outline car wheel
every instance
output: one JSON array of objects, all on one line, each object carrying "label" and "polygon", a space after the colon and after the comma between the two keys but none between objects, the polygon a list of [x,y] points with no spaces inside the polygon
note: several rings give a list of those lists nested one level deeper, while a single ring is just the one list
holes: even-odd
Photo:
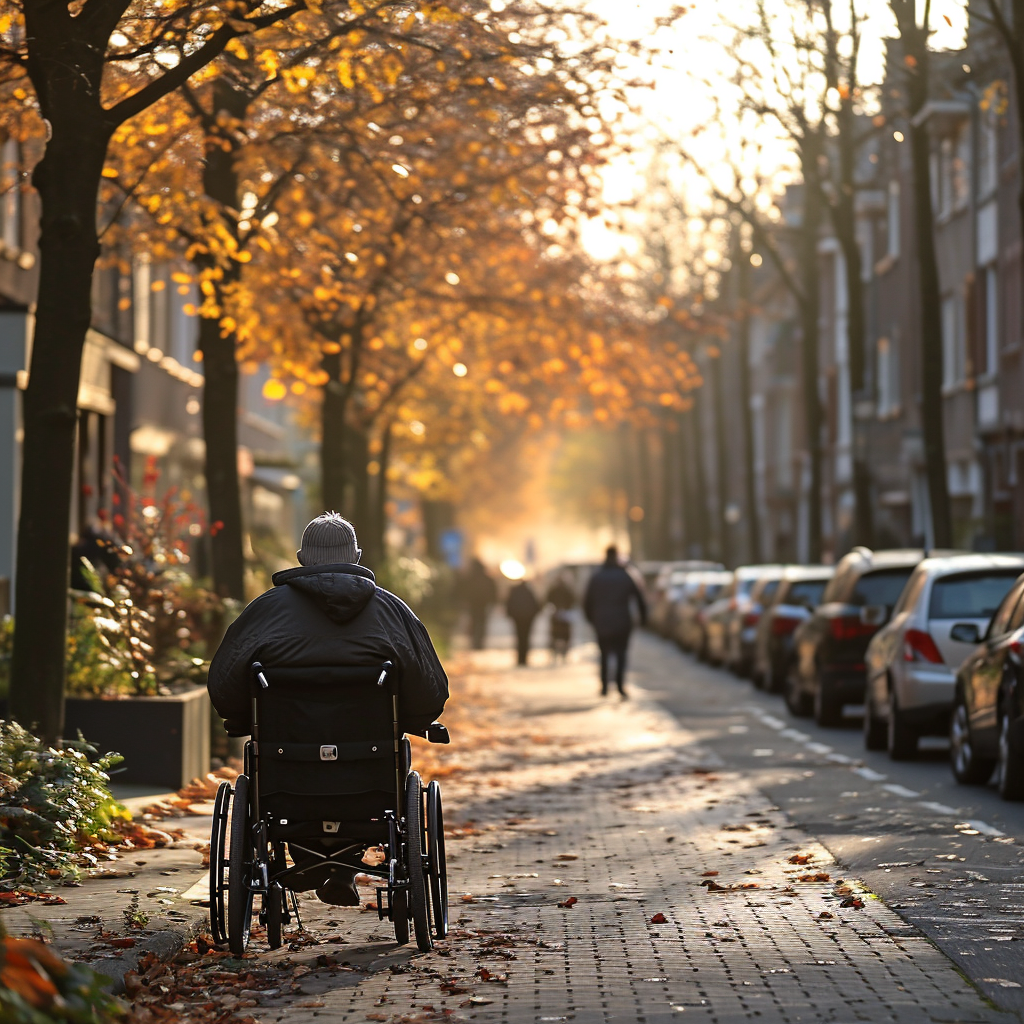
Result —
[{"label": "car wheel", "polygon": [[790,713],[796,717],[808,717],[812,709],[806,694],[802,690],[797,664],[793,663],[789,668],[786,674],[784,689],[784,697],[785,703]]},{"label": "car wheel", "polygon": [[996,769],[996,783],[1000,795],[1004,800],[1017,801],[1024,800],[1024,758],[1018,744],[1014,742],[1012,729],[1013,721],[1009,710],[1004,710],[1000,717],[999,742],[999,753]]},{"label": "car wheel", "polygon": [[829,728],[841,726],[842,722],[842,705],[837,699],[835,695],[829,691],[824,680],[819,673],[817,690],[814,695],[813,708],[815,722],[820,726]]},{"label": "car wheel", "polygon": [[886,731],[886,745],[890,758],[894,760],[906,760],[916,756],[918,743],[918,734],[908,722],[905,712],[901,711],[898,705],[895,689],[890,682],[889,713]]},{"label": "car wheel", "polygon": [[978,758],[975,754],[971,736],[968,712],[962,696],[958,694],[954,705],[950,729],[950,751],[952,772],[957,781],[962,784],[979,784],[987,782],[993,771],[994,763],[992,759]]},{"label": "car wheel", "polygon": [[873,713],[874,709],[869,694],[865,700],[865,712],[863,722],[864,745],[866,750],[879,751],[886,749],[886,723],[880,719]]}]

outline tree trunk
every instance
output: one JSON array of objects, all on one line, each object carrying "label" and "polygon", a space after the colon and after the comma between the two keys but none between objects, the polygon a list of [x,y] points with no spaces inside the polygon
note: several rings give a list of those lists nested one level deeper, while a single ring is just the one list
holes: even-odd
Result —
[{"label": "tree trunk", "polygon": [[930,166],[930,136],[927,123],[912,123],[929,99],[929,67],[928,26],[917,24],[915,4],[908,0],[891,0],[897,23],[905,60],[914,203],[913,207],[918,273],[921,350],[921,413],[926,475],[931,509],[932,545],[947,549],[953,542],[948,486],[944,431],[944,409],[942,392],[944,347],[942,337],[941,292],[935,245]]},{"label": "tree trunk", "polygon": [[[200,341],[204,362],[204,388],[203,421],[206,450],[206,477],[212,536],[211,541],[213,578],[216,591],[223,596],[244,600],[243,528],[238,463],[237,411],[239,378],[236,360],[236,333],[222,330],[218,319],[204,318],[200,325]],[[235,129],[247,114],[250,98],[222,77],[214,83],[211,112],[204,125],[207,135],[202,180],[205,194],[223,210],[239,209],[238,142]],[[222,267],[223,276],[213,280],[217,306],[223,311],[227,294],[238,279],[241,266],[233,261],[229,267]],[[223,219],[224,227],[237,238],[237,229],[230,215]],[[197,260],[200,270],[214,268],[215,260]]]},{"label": "tree trunk", "polygon": [[750,323],[749,262],[744,252],[738,249],[735,259],[738,266],[739,315],[738,334],[739,383],[740,387],[740,413],[744,439],[744,478],[747,513],[748,557],[753,564],[761,561],[761,526],[756,484],[756,459],[751,402],[750,369]]},{"label": "tree trunk", "polygon": [[808,562],[818,563],[822,556],[822,465],[821,446],[822,412],[818,387],[820,288],[820,276],[817,248],[822,217],[818,163],[819,147],[815,138],[805,140],[801,153],[801,161],[804,180],[802,221],[800,226],[799,247],[802,299],[799,307],[802,337],[802,385],[806,439],[809,459],[810,483],[808,498]]},{"label": "tree trunk", "polygon": [[631,557],[638,558],[642,543],[640,524],[633,519],[632,511],[635,506],[635,494],[633,469],[635,465],[635,456],[630,444],[632,432],[628,424],[622,423],[618,430],[619,446],[619,456],[622,484],[625,497],[626,526],[629,538]]},{"label": "tree trunk", "polygon": [[104,125],[81,110],[54,119],[53,135],[33,177],[41,202],[40,273],[29,382],[23,397],[23,432],[20,515],[17,540],[16,621],[9,699],[11,716],[52,743],[57,741],[63,730],[69,555],[68,543],[81,357],[91,318],[92,274],[99,250],[96,228],[96,203],[108,136]]},{"label": "tree trunk", "polygon": [[358,534],[366,530],[371,520],[371,504],[368,467],[369,457],[367,433],[362,428],[350,427],[347,433],[348,448],[346,454],[348,476],[352,485],[351,507],[345,513],[352,522]]},{"label": "tree trunk", "polygon": [[385,537],[387,522],[387,512],[386,508],[388,495],[387,474],[391,455],[393,422],[388,420],[382,429],[380,453],[377,460],[379,469],[373,479],[375,483],[373,491],[372,514],[367,525],[364,561],[371,567],[383,565],[386,557]]},{"label": "tree trunk", "polygon": [[676,498],[678,491],[677,467],[679,463],[678,448],[678,430],[674,421],[665,416],[661,420],[659,431],[661,461],[660,482],[658,557],[667,559],[679,556],[678,541],[679,533],[676,529],[678,505]]},{"label": "tree trunk", "polygon": [[640,523],[642,543],[640,557],[646,559],[655,558],[656,513],[651,466],[649,435],[646,429],[634,430],[637,463],[639,475],[640,505],[643,515]]},{"label": "tree trunk", "polygon": [[712,377],[714,430],[716,461],[717,522],[720,541],[719,548],[719,559],[728,566],[733,564],[733,549],[730,525],[725,517],[728,503],[728,465],[729,459],[724,410],[724,395],[721,366],[724,354],[720,349],[718,354],[709,360],[709,371]]},{"label": "tree trunk", "polygon": [[713,543],[709,502],[709,492],[702,440],[701,425],[701,404],[704,400],[704,388],[699,388],[695,393],[693,408],[687,413],[687,447],[689,451],[693,472],[694,487],[691,496],[695,533],[700,545],[700,558],[709,560],[713,552]]},{"label": "tree trunk", "polygon": [[857,416],[858,405],[866,398],[866,304],[861,251],[856,232],[856,199],[857,127],[853,95],[841,102],[837,142],[839,157],[839,186],[836,199],[831,208],[833,226],[843,253],[847,294],[847,346],[852,412],[853,446],[852,460],[854,503],[854,545],[875,546],[870,469],[865,457],[865,425]]},{"label": "tree trunk", "polygon": [[211,529],[211,555],[214,586],[219,595],[244,600],[244,561],[242,544],[243,530],[238,461],[238,441],[237,418],[239,376],[233,335],[222,338],[218,320],[203,317],[200,323],[200,346],[203,353],[204,378],[203,421],[206,455],[206,480]]},{"label": "tree trunk", "polygon": [[341,353],[331,353],[323,355],[322,368],[330,376],[324,390],[321,408],[321,445],[320,449],[321,475],[321,504],[324,510],[341,512],[345,503],[345,472],[346,420],[348,392],[341,380]]}]

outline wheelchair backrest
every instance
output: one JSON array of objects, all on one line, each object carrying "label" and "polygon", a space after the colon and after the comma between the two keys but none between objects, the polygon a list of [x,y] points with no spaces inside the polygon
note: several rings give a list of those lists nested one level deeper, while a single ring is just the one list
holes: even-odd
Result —
[{"label": "wheelchair backrest", "polygon": [[315,666],[291,667],[259,666],[267,688],[258,683],[255,688],[257,707],[257,778],[261,815],[332,819],[372,816],[394,807],[396,786],[394,679],[388,679],[380,686],[383,665],[369,666]]}]

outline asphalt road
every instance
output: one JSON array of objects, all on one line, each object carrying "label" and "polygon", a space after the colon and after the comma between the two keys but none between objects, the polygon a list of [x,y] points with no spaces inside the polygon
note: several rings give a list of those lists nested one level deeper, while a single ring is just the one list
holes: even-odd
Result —
[{"label": "asphalt road", "polygon": [[908,934],[923,934],[937,944],[997,1005],[1024,1015],[1024,980],[1019,942],[1024,939],[1024,805],[1002,801],[992,787],[960,787],[951,775],[945,741],[928,739],[915,762],[892,762],[886,754],[864,750],[860,719],[851,717],[844,728],[824,729],[789,714],[781,697],[763,694],[725,671],[704,666],[668,642],[641,633],[631,649],[632,679],[695,734],[700,743],[720,758],[722,768],[750,775],[767,798],[832,853],[850,874],[864,883],[907,921]]}]

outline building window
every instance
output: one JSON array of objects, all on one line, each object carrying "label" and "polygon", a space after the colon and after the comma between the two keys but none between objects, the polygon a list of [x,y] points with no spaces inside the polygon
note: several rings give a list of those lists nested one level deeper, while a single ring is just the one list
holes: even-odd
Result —
[{"label": "building window", "polygon": [[970,176],[970,143],[969,124],[965,122],[940,141],[937,162],[933,162],[933,185],[936,189],[935,205],[938,216],[946,216],[964,208],[968,203]]},{"label": "building window", "polygon": [[998,181],[998,141],[997,126],[991,111],[983,111],[981,118],[979,132],[978,159],[978,182],[979,196],[983,198],[996,189]]},{"label": "building window", "polygon": [[20,148],[16,139],[8,138],[0,148],[0,189],[2,196],[0,203],[0,218],[2,222],[0,234],[4,248],[10,252],[18,252],[21,248],[21,200],[20,177]]},{"label": "building window", "polygon": [[942,324],[943,368],[943,387],[950,388],[963,381],[965,376],[965,330],[964,307],[962,296],[953,292],[942,300],[941,316]]},{"label": "building window", "polygon": [[900,407],[899,355],[897,346],[898,332],[893,330],[892,337],[880,337],[876,344],[877,372],[878,376],[878,393],[877,413],[880,418],[888,418],[898,414]]},{"label": "building window", "polygon": [[894,259],[899,257],[900,251],[900,185],[898,179],[889,182],[887,205],[887,254]]},{"label": "building window", "polygon": [[999,367],[999,314],[998,275],[996,265],[990,265],[981,271],[979,277],[982,288],[980,303],[983,329],[982,334],[984,366],[980,368],[980,372],[987,375],[995,374]]}]

